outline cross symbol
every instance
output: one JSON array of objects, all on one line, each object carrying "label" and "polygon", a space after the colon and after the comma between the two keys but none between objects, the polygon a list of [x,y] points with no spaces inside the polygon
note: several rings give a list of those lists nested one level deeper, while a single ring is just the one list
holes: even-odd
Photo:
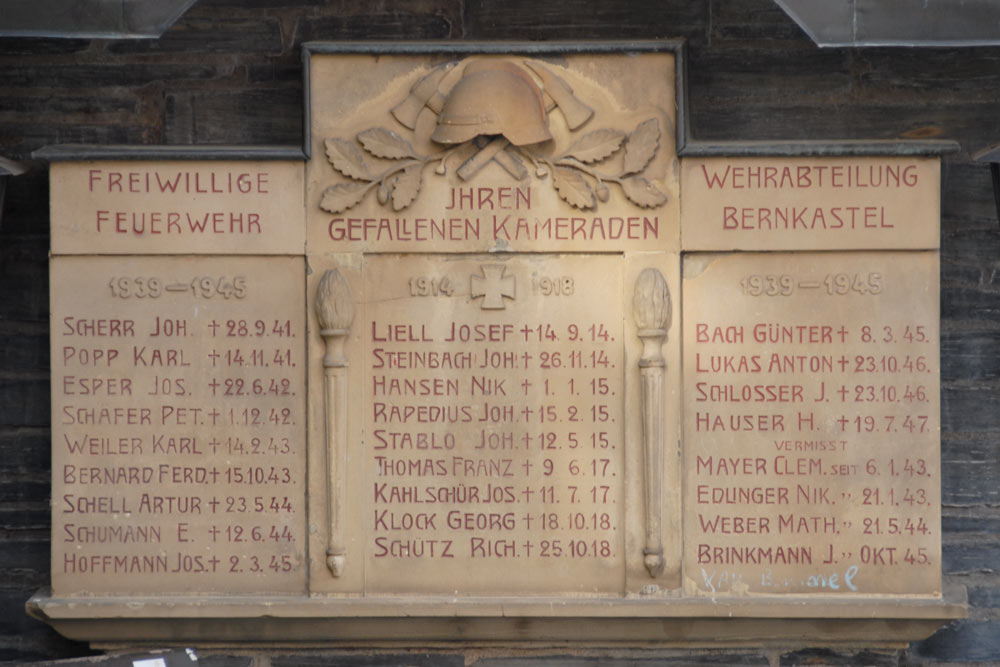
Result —
[{"label": "cross symbol", "polygon": [[470,297],[475,298],[483,296],[482,309],[505,309],[505,303],[502,297],[515,298],[515,276],[504,276],[505,270],[505,265],[490,264],[480,266],[482,277],[476,275],[470,276]]}]

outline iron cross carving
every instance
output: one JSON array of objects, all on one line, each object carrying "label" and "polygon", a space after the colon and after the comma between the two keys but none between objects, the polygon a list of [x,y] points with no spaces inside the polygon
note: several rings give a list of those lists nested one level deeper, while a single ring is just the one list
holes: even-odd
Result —
[{"label": "iron cross carving", "polygon": [[515,277],[511,275],[505,276],[505,266],[497,264],[485,264],[480,266],[482,276],[474,275],[470,276],[470,295],[473,299],[483,297],[481,309],[505,309],[504,297],[515,299]]}]

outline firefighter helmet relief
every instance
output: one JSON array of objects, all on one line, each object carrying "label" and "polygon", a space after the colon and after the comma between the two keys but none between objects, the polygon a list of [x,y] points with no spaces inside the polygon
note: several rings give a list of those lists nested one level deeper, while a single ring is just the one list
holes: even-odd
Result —
[{"label": "firefighter helmet relief", "polygon": [[520,146],[538,143],[552,139],[548,126],[546,111],[541,91],[530,75],[522,68],[512,62],[487,60],[471,63],[466,67],[462,77],[448,94],[431,138],[435,142],[446,144],[460,144],[481,135],[502,135],[513,145]]}]

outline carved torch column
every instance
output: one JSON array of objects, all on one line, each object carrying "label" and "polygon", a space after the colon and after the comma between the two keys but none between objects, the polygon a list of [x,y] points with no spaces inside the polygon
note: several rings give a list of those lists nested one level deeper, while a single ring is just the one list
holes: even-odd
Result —
[{"label": "carved torch column", "polygon": [[641,380],[641,407],[646,525],[646,538],[644,550],[644,561],[651,578],[661,574],[665,565],[663,554],[661,527],[664,422],[663,403],[666,363],[662,354],[662,346],[666,339],[671,317],[671,305],[668,287],[662,274],[657,269],[645,268],[636,281],[633,304],[634,314],[643,348],[639,363]]},{"label": "carved torch column", "polygon": [[349,285],[337,269],[326,271],[318,286],[315,306],[321,334],[325,342],[324,371],[324,393],[327,489],[329,531],[326,563],[334,577],[339,577],[343,571],[345,558],[344,517],[345,474],[347,430],[347,361],[344,349],[345,341],[354,317],[354,305]]}]

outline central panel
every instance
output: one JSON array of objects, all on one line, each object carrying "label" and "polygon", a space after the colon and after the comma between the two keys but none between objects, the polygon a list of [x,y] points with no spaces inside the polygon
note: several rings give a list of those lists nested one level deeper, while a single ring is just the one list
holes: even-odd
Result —
[{"label": "central panel", "polygon": [[361,493],[369,592],[441,592],[443,581],[456,594],[605,593],[621,591],[624,583],[623,505],[624,425],[623,292],[620,255],[430,256],[367,256],[364,268],[366,314],[361,334],[365,344],[364,484]]},{"label": "central panel", "polygon": [[665,596],[680,585],[679,336],[672,298],[680,289],[678,174],[674,137],[675,55],[658,49],[623,59],[614,54],[451,53],[447,55],[313,53],[309,60],[311,162],[306,166],[308,298],[314,306],[310,315],[309,422],[310,590],[315,596],[575,597]]}]

